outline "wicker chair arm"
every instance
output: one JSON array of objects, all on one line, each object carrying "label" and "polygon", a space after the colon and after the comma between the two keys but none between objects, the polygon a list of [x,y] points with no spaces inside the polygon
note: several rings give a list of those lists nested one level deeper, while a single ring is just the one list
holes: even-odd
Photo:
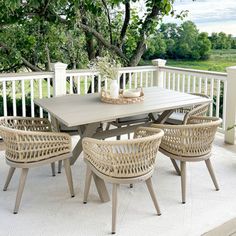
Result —
[{"label": "wicker chair arm", "polygon": [[21,130],[31,131],[48,132],[52,131],[51,123],[50,123],[48,119],[44,118],[40,118],[24,117],[13,117],[7,116],[9,117],[4,117],[0,118],[0,126],[4,126],[10,128]]},{"label": "wicker chair arm", "polygon": [[6,145],[6,157],[10,160],[16,162],[34,162],[43,160],[70,152],[71,150],[71,139],[69,135],[64,133],[44,132],[39,132],[16,130],[5,127],[0,127],[1,135],[3,138]]},{"label": "wicker chair arm", "polygon": [[188,112],[187,111],[184,117],[183,124],[187,124],[188,120],[191,116],[203,116],[207,114],[209,107],[209,103],[205,104],[204,104],[196,106]]},{"label": "wicker chair arm", "polygon": [[[84,138],[82,142],[83,146],[84,154],[84,158],[89,161],[92,165],[102,173],[109,176],[116,177],[123,177],[121,178],[139,176],[152,170],[154,165],[157,152],[164,132],[158,129],[150,128],[140,128],[135,132],[136,138],[132,140],[108,141],[98,140],[91,138]],[[149,131],[149,137],[147,134]]]},{"label": "wicker chair arm", "polygon": [[151,126],[164,130],[164,137],[162,138],[162,142],[160,146],[161,148],[170,153],[181,156],[190,156],[194,157],[204,155],[210,153],[215,134],[219,125],[222,123],[221,119],[213,117],[200,117],[196,116],[194,117],[190,117],[187,125],[174,125],[158,124],[154,124]]}]

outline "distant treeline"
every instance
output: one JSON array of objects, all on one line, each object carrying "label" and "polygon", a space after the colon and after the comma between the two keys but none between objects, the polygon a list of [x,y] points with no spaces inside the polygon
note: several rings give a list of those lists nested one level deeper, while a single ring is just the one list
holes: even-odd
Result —
[{"label": "distant treeline", "polygon": [[227,49],[236,48],[236,39],[231,36],[233,35],[227,35],[223,32],[219,33],[213,33],[209,37],[208,33],[202,32],[201,34],[194,23],[190,21],[186,21],[179,26],[173,23],[162,24],[158,30],[148,40],[148,46],[147,50],[144,55],[143,58],[147,60],[159,57],[173,59],[184,59],[191,60],[208,59],[210,55],[211,49]]}]

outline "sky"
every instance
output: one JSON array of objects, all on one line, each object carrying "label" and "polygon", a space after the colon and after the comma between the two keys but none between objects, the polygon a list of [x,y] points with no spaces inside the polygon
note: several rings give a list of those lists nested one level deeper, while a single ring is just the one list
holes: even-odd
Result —
[{"label": "sky", "polygon": [[[233,34],[231,35],[236,36],[236,0],[198,0],[194,1],[190,0],[176,0],[174,7],[179,13],[182,10],[189,10],[188,16],[183,20],[190,20],[194,22],[197,26],[199,30],[210,33],[215,32],[220,32],[222,31],[228,34]],[[169,17],[165,17],[164,22],[173,22],[180,23],[180,21]]]}]

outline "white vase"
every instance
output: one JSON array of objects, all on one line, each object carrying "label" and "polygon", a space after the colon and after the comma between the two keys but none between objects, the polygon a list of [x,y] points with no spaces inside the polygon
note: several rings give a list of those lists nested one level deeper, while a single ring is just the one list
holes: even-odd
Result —
[{"label": "white vase", "polygon": [[111,98],[118,98],[119,96],[119,87],[117,81],[118,80],[112,80],[110,86],[110,94]]}]

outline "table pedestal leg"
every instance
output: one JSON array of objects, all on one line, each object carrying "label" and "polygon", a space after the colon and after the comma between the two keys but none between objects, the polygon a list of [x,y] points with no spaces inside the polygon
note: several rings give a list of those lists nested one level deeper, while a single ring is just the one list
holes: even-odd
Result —
[{"label": "table pedestal leg", "polygon": [[95,134],[98,127],[100,127],[100,123],[91,123],[93,124],[89,124],[85,125],[84,130],[80,139],[74,148],[72,152],[73,154],[73,155],[70,160],[70,164],[73,165],[78,158],[82,151],[82,139],[85,137],[91,137]]}]

